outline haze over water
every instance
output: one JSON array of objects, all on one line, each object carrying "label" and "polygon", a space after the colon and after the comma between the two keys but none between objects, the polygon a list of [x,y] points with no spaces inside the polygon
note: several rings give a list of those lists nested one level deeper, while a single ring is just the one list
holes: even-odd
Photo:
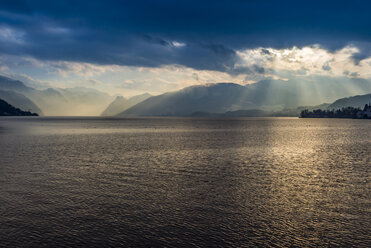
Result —
[{"label": "haze over water", "polygon": [[94,118],[9,118],[0,118],[0,246],[9,247],[21,246],[28,247],[118,247],[164,246],[171,247],[193,246],[200,247],[212,246],[235,247],[262,246],[280,247],[297,246],[317,247],[321,246],[370,247],[371,217],[371,124],[368,120],[337,119],[257,118],[234,119],[150,118],[124,119]]}]

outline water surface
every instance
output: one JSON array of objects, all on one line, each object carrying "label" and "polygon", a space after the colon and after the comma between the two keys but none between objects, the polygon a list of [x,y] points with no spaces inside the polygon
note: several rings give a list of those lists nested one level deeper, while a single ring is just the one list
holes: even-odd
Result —
[{"label": "water surface", "polygon": [[99,247],[162,247],[207,246],[240,247],[263,246],[269,247],[308,246],[371,247],[371,122],[367,120],[332,119],[262,118],[229,119],[155,118],[121,119],[109,118],[85,118],[5,117],[0,119],[0,247],[74,247],[78,246]]}]

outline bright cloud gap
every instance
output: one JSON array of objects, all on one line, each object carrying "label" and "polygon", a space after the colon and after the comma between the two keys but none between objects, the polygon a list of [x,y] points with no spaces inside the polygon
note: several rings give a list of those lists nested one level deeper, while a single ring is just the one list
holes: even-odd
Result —
[{"label": "bright cloud gap", "polygon": [[[256,82],[267,78],[287,80],[293,77],[302,77],[316,75],[336,77],[362,78],[367,79],[371,78],[371,58],[366,58],[355,64],[353,57],[360,51],[356,46],[347,46],[335,51],[329,51],[317,45],[279,49],[261,47],[236,51],[237,59],[233,66],[224,71],[208,70],[201,70],[179,65],[166,65],[159,67],[148,67],[113,65],[102,65],[80,62],[58,61],[44,61],[29,57],[4,55],[0,57],[0,70],[2,74],[19,78],[35,86],[46,87],[58,87],[65,88],[79,86],[95,88],[113,94],[131,95],[143,92],[158,94],[168,91],[178,90],[187,86],[223,82],[231,82],[243,85]],[[171,45],[175,48],[182,48],[188,44],[172,40]]]}]

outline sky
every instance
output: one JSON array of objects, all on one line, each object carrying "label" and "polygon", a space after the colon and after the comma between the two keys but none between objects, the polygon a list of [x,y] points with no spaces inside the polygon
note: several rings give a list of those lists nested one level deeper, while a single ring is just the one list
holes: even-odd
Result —
[{"label": "sky", "polygon": [[0,74],[21,80],[36,88],[57,87],[89,87],[110,93],[128,96],[146,92],[157,94],[194,85],[223,82],[232,82],[244,85],[268,78],[287,80],[293,77],[303,77],[315,75],[371,79],[371,2],[366,0],[338,1],[316,1],[261,0],[197,1],[188,0],[166,1],[159,0],[147,1],[98,1],[94,0],[84,1],[34,1],[1,0],[0,5]]}]

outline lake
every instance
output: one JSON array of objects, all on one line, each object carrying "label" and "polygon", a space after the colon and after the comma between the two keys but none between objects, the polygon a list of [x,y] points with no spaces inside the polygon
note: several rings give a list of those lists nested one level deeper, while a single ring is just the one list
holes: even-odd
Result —
[{"label": "lake", "polygon": [[0,247],[165,247],[204,247],[208,246],[233,247],[280,247],[297,246],[316,247],[320,246],[371,247],[371,121],[344,119],[253,118],[216,119],[200,118],[95,118],[1,117],[0,125]]}]

